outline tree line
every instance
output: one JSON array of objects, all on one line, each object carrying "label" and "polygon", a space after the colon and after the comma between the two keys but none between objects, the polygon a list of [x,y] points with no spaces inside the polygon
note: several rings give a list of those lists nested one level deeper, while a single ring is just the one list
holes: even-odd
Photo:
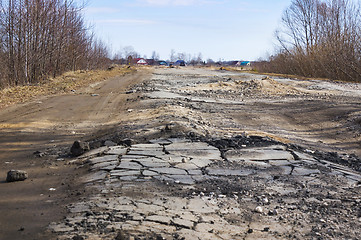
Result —
[{"label": "tree line", "polygon": [[[178,60],[182,60],[189,64],[194,65],[200,64],[204,63],[201,51],[197,54],[192,54],[194,55],[184,52],[178,52],[178,53],[173,49],[171,49],[170,54],[168,59],[161,59],[159,53],[155,51],[153,51],[149,59],[151,59],[155,61],[163,60],[169,62],[175,62]],[[143,57],[144,59],[148,59],[147,55],[143,55],[139,53],[131,46],[126,46],[121,49],[117,51],[113,57],[114,62],[119,63],[126,63],[129,56],[130,57],[135,58],[139,58]],[[208,61],[214,63],[213,59],[208,59]]]},{"label": "tree line", "polygon": [[282,27],[276,31],[276,36],[280,47],[278,53],[271,57],[267,63],[262,65],[260,70],[271,72],[293,74],[309,77],[318,77],[351,81],[361,81],[361,26],[360,3],[350,0],[293,0],[290,5],[284,12],[282,19]]},{"label": "tree line", "polygon": [[81,6],[77,6],[72,0],[0,0],[0,87],[8,86],[32,84],[39,82],[50,76],[54,77],[66,71],[84,69],[91,69],[98,68],[107,63],[108,59],[108,51],[106,47],[101,41],[97,40],[92,32],[86,26],[83,18],[81,14]]}]

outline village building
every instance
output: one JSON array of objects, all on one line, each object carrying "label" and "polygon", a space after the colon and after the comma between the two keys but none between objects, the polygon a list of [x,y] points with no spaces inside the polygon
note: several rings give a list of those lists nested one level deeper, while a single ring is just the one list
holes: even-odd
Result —
[{"label": "village building", "polygon": [[143,58],[134,58],[133,60],[133,64],[142,65],[148,65],[148,62]]}]

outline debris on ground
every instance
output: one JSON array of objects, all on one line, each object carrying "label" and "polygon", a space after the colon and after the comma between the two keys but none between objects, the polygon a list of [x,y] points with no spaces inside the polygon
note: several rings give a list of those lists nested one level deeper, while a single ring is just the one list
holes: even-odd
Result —
[{"label": "debris on ground", "polygon": [[77,141],[74,142],[70,150],[71,155],[75,157],[79,156],[85,153],[85,152],[90,150],[89,143],[77,140]]},{"label": "debris on ground", "polygon": [[[339,146],[319,142],[322,135],[325,142],[334,140],[334,133],[326,133],[319,125],[314,126],[308,121],[323,117],[318,111],[324,111],[326,103],[334,107],[328,114],[343,113],[340,109],[335,110],[338,101],[347,102],[353,112],[358,111],[359,97],[352,87],[333,85],[329,83],[304,82],[307,88],[287,79],[273,79],[246,73],[236,73],[221,71],[164,68],[156,70],[150,80],[139,84],[134,89],[143,97],[127,113],[127,120],[113,133],[89,142],[89,146],[98,146],[75,159],[81,167],[89,170],[88,174],[81,177],[86,191],[92,194],[68,206],[68,214],[64,220],[51,223],[48,229],[60,239],[82,238],[89,239],[358,239],[360,227],[361,189],[360,160],[356,154],[342,152]],[[351,134],[340,122],[326,121],[322,122],[330,127],[337,126],[338,131],[346,135]],[[304,103],[310,108],[312,113],[305,114]],[[290,120],[295,124],[288,129]],[[105,144],[108,140],[115,144]],[[299,126],[298,132],[293,128]],[[310,126],[307,130],[302,126]],[[355,145],[349,147],[355,150]],[[356,135],[353,140],[359,139]]]},{"label": "debris on ground", "polygon": [[266,141],[239,150],[229,145],[225,160],[221,155],[221,150],[204,142],[193,141],[186,138],[171,138],[167,139],[154,139],[144,144],[134,144],[129,147],[119,146],[111,146],[91,156],[87,155],[85,163],[91,171],[82,178],[88,190],[96,193],[89,198],[69,206],[69,214],[64,222],[50,224],[50,229],[59,235],[59,239],[69,239],[79,234],[86,239],[92,238],[113,239],[119,235],[119,231],[136,239],[148,239],[156,235],[166,239],[243,239],[247,236],[256,239],[312,239],[323,236],[329,239],[357,239],[361,225],[359,221],[361,174],[341,165],[330,162],[325,158],[321,161],[311,154],[295,151],[280,143],[270,144]]},{"label": "debris on ground", "polygon": [[28,177],[28,173],[26,171],[22,170],[10,170],[7,174],[7,176],[6,181],[9,182],[23,181],[27,179]]}]

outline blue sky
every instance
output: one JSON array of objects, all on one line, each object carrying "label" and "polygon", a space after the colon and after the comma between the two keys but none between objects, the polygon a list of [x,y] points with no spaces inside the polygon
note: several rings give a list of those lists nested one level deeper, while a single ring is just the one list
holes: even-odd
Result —
[{"label": "blue sky", "polygon": [[88,0],[88,4],[83,11],[86,21],[94,26],[94,30],[97,36],[110,46],[114,53],[127,46],[131,46],[143,56],[151,57],[153,51],[157,51],[162,59],[168,59],[172,48],[176,53],[183,52],[194,55],[201,53],[204,60],[211,58],[216,61],[220,59],[229,60],[256,60],[260,57],[265,57],[274,50],[274,32],[279,25],[283,10],[290,5],[291,0]]}]

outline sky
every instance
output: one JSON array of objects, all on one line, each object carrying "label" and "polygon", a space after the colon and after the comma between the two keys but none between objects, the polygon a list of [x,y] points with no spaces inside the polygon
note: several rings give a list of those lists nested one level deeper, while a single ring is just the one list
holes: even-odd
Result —
[{"label": "sky", "polygon": [[113,53],[118,52],[128,46],[132,46],[135,51],[150,58],[153,51],[157,52],[162,60],[170,59],[170,55],[172,48],[177,53],[185,53],[197,56],[200,52],[204,60],[211,59],[216,60],[256,60],[260,58],[265,58],[274,51],[276,43],[274,33],[280,23],[283,11],[290,5],[291,0],[88,0],[83,12],[86,22],[92,26],[97,37],[109,46]]}]

